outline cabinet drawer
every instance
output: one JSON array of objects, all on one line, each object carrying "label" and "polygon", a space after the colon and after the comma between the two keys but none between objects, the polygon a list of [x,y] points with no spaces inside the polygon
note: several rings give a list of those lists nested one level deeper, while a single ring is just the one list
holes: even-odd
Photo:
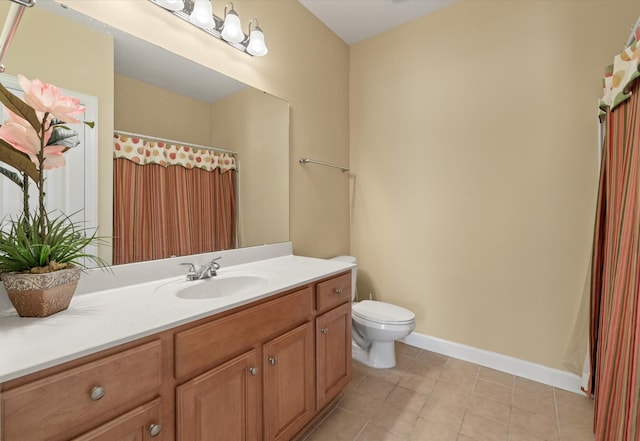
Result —
[{"label": "cabinet drawer", "polygon": [[159,398],[153,401],[124,414],[71,441],[149,441],[153,440],[162,441],[162,426],[159,424],[161,411],[161,400]]},{"label": "cabinet drawer", "polygon": [[265,339],[280,331],[294,326],[307,320],[313,316],[313,297],[311,288],[306,288],[280,298],[176,334],[175,341],[176,378],[181,379],[212,365],[217,361]]},{"label": "cabinet drawer", "polygon": [[[67,439],[78,434],[78,427],[89,424],[100,424],[148,400],[157,394],[162,380],[161,360],[162,348],[160,341],[155,341],[104,358],[15,388],[2,393],[2,421],[4,425],[3,441],[27,441]],[[103,388],[104,394],[100,399],[97,388]]]},{"label": "cabinet drawer", "polygon": [[345,302],[351,301],[351,272],[349,272],[344,274],[317,284],[317,308],[319,314]]}]

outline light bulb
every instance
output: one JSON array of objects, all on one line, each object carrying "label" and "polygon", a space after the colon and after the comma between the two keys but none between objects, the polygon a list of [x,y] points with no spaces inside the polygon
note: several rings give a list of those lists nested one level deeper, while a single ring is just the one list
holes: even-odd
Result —
[{"label": "light bulb", "polygon": [[233,9],[228,12],[225,18],[223,28],[221,34],[222,38],[227,41],[233,43],[239,43],[244,40],[245,36],[242,31],[240,21],[238,16]]},{"label": "light bulb", "polygon": [[250,34],[249,41],[247,48],[247,52],[252,55],[257,56],[263,56],[268,53],[268,49],[265,43],[264,35],[260,28],[256,27]]},{"label": "light bulb", "polygon": [[190,21],[195,25],[202,28],[207,29],[212,29],[215,25],[212,15],[212,9],[211,4],[209,0],[195,0],[193,10],[190,16]]},{"label": "light bulb", "polygon": [[172,11],[180,11],[184,9],[184,1],[182,0],[156,0],[156,3],[166,9]]}]

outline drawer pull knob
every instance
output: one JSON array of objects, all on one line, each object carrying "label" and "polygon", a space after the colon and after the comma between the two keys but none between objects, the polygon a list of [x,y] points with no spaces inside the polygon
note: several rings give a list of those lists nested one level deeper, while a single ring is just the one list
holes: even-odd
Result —
[{"label": "drawer pull knob", "polygon": [[321,328],[321,333],[325,335],[328,334],[329,331],[328,328],[324,327],[326,328]]},{"label": "drawer pull knob", "polygon": [[343,288],[336,288],[335,291],[336,294],[341,294],[343,290],[341,289]]},{"label": "drawer pull knob", "polygon": [[106,389],[100,386],[96,386],[91,389],[90,394],[91,398],[93,401],[97,401],[103,398],[106,393]]},{"label": "drawer pull knob", "polygon": [[255,367],[251,367],[248,369],[249,373],[253,376],[256,376],[258,372],[258,369]]},{"label": "drawer pull knob", "polygon": [[277,361],[277,358],[272,356],[268,358],[268,362],[272,365],[276,365]]},{"label": "drawer pull knob", "polygon": [[149,432],[151,437],[155,437],[159,435],[162,429],[161,425],[159,424],[151,424],[149,427]]}]

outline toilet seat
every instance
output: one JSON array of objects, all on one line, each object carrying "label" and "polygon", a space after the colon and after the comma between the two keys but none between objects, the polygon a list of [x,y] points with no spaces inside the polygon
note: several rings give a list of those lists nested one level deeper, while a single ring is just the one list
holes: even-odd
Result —
[{"label": "toilet seat", "polygon": [[414,322],[415,318],[415,314],[406,308],[384,302],[368,300],[365,300],[357,303],[353,303],[352,308],[352,314],[357,318],[374,323],[385,324],[409,324]]}]

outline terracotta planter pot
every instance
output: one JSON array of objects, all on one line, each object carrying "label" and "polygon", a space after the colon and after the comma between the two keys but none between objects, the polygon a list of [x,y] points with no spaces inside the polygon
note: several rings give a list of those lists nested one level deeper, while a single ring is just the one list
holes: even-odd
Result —
[{"label": "terracotta planter pot", "polygon": [[63,310],[67,309],[74,293],[81,273],[80,268],[70,268],[48,273],[39,274],[3,273],[1,277],[9,298],[20,317],[46,317]]}]

